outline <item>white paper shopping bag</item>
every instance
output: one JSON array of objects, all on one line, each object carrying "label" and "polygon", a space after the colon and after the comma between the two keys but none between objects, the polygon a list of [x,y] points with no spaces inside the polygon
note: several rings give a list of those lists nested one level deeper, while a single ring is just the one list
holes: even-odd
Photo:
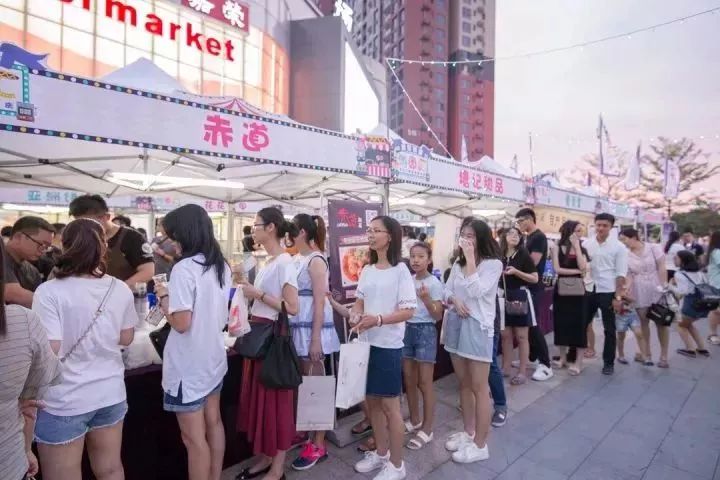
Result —
[{"label": "white paper shopping bag", "polygon": [[329,431],[334,429],[335,425],[335,397],[336,385],[334,376],[303,376],[303,383],[299,386],[298,395],[296,430],[299,432],[310,431]]},{"label": "white paper shopping bag", "polygon": [[360,403],[365,399],[370,348],[370,343],[360,342],[356,340],[354,342],[342,344],[340,348],[340,357],[338,371],[337,391],[335,404],[337,408],[348,409]]}]

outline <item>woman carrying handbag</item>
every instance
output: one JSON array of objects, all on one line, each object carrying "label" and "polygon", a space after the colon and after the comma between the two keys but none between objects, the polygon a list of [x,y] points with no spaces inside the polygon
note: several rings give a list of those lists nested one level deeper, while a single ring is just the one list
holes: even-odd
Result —
[{"label": "woman carrying handbag", "polygon": [[519,367],[518,374],[512,377],[511,385],[521,385],[527,382],[526,372],[529,356],[528,328],[534,324],[535,316],[532,310],[532,303],[527,286],[537,284],[539,275],[530,255],[523,245],[521,232],[515,227],[510,227],[501,234],[500,244],[504,268],[499,287],[503,289],[503,300],[505,304],[505,328],[501,331],[502,339],[503,363],[502,368],[504,377],[511,377],[511,363],[513,348],[513,338],[518,341]]},{"label": "woman carrying handbag", "polygon": [[[266,480],[280,480],[285,478],[284,468],[287,451],[291,448],[295,433],[295,389],[268,389],[261,380],[264,355],[260,348],[255,358],[245,358],[239,404],[238,431],[246,433],[256,459],[251,467],[244,469],[236,476],[236,480],[259,478]],[[245,297],[254,301],[251,310],[251,338],[255,337],[255,331],[262,331],[264,326],[270,326],[272,332],[284,305],[287,315],[296,315],[298,311],[297,271],[290,256],[280,242],[288,235],[291,239],[297,237],[297,227],[286,220],[279,209],[270,206],[259,211],[255,218],[252,234],[254,242],[263,246],[269,256],[267,263],[258,273],[253,285],[246,282],[241,285]]]},{"label": "woman carrying handbag", "polygon": [[[587,253],[580,243],[583,227],[578,221],[566,221],[560,228],[561,237],[556,248],[552,248],[553,265],[558,277],[555,287],[553,299],[554,341],[560,352],[560,360],[554,363],[554,368],[562,368],[567,366],[570,375],[579,375],[583,367],[584,350],[587,346],[587,326],[590,320],[587,318],[586,293],[585,283],[583,277],[589,269],[589,259]],[[576,361],[572,364],[568,365],[567,353],[569,347],[577,347]]]}]

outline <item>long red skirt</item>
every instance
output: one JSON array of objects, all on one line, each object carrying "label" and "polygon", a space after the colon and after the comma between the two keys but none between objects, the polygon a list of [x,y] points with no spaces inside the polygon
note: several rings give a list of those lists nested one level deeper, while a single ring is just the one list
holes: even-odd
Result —
[{"label": "long red skirt", "polygon": [[275,456],[280,450],[285,451],[289,449],[296,433],[295,426],[295,390],[283,390],[267,389],[260,381],[260,374],[262,367],[262,360],[245,359],[243,365],[242,387],[240,393],[240,407],[237,425],[238,432],[245,432],[249,441],[253,446],[253,455],[263,454],[270,457]]}]

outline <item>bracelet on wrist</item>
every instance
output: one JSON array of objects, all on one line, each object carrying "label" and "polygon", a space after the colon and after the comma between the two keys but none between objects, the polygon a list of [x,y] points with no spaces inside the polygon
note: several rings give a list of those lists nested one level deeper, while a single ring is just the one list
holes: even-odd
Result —
[{"label": "bracelet on wrist", "polygon": [[377,315],[378,320],[377,321],[377,327],[381,327],[383,324],[383,319],[382,315]]}]

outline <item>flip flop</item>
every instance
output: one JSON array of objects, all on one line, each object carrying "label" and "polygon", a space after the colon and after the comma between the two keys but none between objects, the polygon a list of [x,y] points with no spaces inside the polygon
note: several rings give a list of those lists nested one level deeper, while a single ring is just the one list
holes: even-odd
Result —
[{"label": "flip flop", "polygon": [[568,368],[568,371],[569,375],[573,376],[577,376],[580,375],[581,371],[577,366],[572,366]]},{"label": "flip flop", "polygon": [[358,427],[364,425],[365,421],[359,423],[352,427],[351,432],[354,435],[363,435],[371,431],[372,427],[368,422],[366,427],[365,428],[361,430],[357,430]]},{"label": "flip flop", "polygon": [[665,369],[669,368],[669,364],[668,361],[664,360],[659,360],[656,367]]},{"label": "flip flop", "polygon": [[588,359],[591,359],[596,357],[597,355],[596,351],[592,349],[587,349],[584,353],[584,357]]},{"label": "flip flop", "polygon": [[[617,359],[618,363],[625,365],[627,365],[629,364],[628,360],[623,357],[618,357]],[[634,361],[638,361],[636,356],[636,360]]]},{"label": "flip flop", "polygon": [[697,349],[696,351],[697,355],[699,355],[705,357],[710,357],[710,353],[708,350],[704,349]]},{"label": "flip flop", "polygon": [[559,360],[553,360],[551,363],[553,368],[556,369],[562,369],[568,366],[566,362],[563,362],[558,359]]},{"label": "flip flop", "polygon": [[510,383],[517,386],[520,385],[527,383],[527,377],[523,375],[517,375],[511,379]]},{"label": "flip flop", "polygon": [[434,434],[431,432],[429,435],[424,432],[421,429],[415,436],[408,441],[406,445],[408,449],[415,450],[419,450],[421,449],[433,440]]},{"label": "flip flop", "polygon": [[373,437],[369,437],[368,439],[357,446],[357,450],[361,453],[365,453],[370,451],[374,451],[376,450],[376,446],[375,441]]},{"label": "flip flop", "polygon": [[686,349],[677,349],[676,352],[680,355],[682,355],[691,358],[695,358],[697,355],[695,351]]},{"label": "flip flop", "polygon": [[719,344],[720,346],[720,336],[716,335],[709,335],[707,338],[710,344],[718,346]]}]

